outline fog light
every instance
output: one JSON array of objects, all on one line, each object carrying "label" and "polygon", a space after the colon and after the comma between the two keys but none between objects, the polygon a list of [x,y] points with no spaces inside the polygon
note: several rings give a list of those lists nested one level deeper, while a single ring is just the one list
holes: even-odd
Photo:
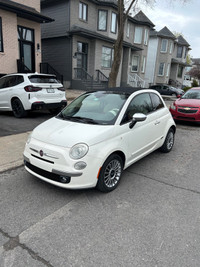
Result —
[{"label": "fog light", "polygon": [[77,162],[74,166],[74,167],[76,170],[80,170],[84,169],[87,165],[85,162],[81,161],[82,162]]},{"label": "fog light", "polygon": [[69,183],[70,181],[70,177],[66,176],[60,176],[60,182],[63,183]]}]

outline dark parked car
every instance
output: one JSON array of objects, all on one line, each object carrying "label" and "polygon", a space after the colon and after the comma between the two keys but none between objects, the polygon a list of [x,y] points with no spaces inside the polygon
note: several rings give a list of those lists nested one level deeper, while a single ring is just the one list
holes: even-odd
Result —
[{"label": "dark parked car", "polygon": [[176,88],[169,85],[161,84],[159,85],[153,85],[149,87],[149,88],[153,89],[157,91],[162,95],[169,95],[179,97],[183,95],[184,93],[185,92],[181,89]]}]

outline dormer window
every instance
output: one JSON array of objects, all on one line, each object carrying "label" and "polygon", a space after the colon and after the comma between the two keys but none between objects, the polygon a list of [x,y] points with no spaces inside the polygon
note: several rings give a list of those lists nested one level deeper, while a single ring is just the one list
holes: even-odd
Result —
[{"label": "dormer window", "polygon": [[113,12],[112,11],[111,20],[111,31],[112,33],[116,33],[117,25],[117,14]]},{"label": "dormer window", "polygon": [[142,27],[135,27],[135,31],[134,42],[136,44],[141,44],[142,43],[142,39],[143,29]]},{"label": "dormer window", "polygon": [[167,51],[168,44],[168,40],[166,39],[162,39],[161,46],[161,51],[162,53],[166,53]]},{"label": "dormer window", "polygon": [[146,28],[145,30],[144,35],[144,45],[147,45],[148,43],[148,38],[149,32]]},{"label": "dormer window", "polygon": [[84,20],[82,21],[87,21],[88,19],[88,5],[82,2],[79,2],[79,19]]},{"label": "dormer window", "polygon": [[107,31],[107,17],[108,13],[107,10],[99,10],[98,13],[98,30],[101,31]]},{"label": "dormer window", "polygon": [[183,52],[183,47],[182,46],[178,46],[177,51],[177,58],[182,58]]}]

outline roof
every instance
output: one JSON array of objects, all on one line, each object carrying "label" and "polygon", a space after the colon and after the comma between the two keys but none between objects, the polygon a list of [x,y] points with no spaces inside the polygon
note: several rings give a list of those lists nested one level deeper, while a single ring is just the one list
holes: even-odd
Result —
[{"label": "roof", "polygon": [[150,36],[153,37],[160,37],[169,38],[175,40],[176,38],[172,32],[166,27],[163,28],[159,31],[151,30],[150,32]]},{"label": "roof", "polygon": [[[113,39],[104,35],[97,33],[98,32],[88,30],[84,28],[79,27],[79,26],[74,25],[71,27],[71,31],[70,29],[69,34],[76,34],[80,36],[87,36],[87,38],[103,40],[109,42],[113,44],[115,41],[115,39]],[[134,51],[138,51],[142,50],[142,49],[127,42],[123,42],[123,46],[128,47],[134,50]]]},{"label": "roof", "polygon": [[30,20],[40,23],[45,23],[54,21],[54,20],[48,17],[43,15],[35,9],[25,5],[20,4],[10,0],[0,0],[0,9],[2,9],[17,14],[17,16]]},{"label": "roof", "polygon": [[182,35],[181,35],[177,38],[177,42],[179,45],[190,46],[190,44],[184,39]]},{"label": "roof", "polygon": [[157,33],[158,36],[163,37],[170,38],[175,40],[176,38],[174,34],[165,26],[164,28],[163,28],[158,32]]},{"label": "roof", "polygon": [[183,62],[175,58],[174,59],[173,57],[171,62],[177,64],[184,66],[191,66],[191,65]]},{"label": "roof", "polygon": [[193,65],[200,65],[200,58],[192,58]]},{"label": "roof", "polygon": [[149,25],[147,26],[153,27],[155,26],[149,19],[142,11],[139,11],[133,18],[129,16],[129,19],[138,24]]}]

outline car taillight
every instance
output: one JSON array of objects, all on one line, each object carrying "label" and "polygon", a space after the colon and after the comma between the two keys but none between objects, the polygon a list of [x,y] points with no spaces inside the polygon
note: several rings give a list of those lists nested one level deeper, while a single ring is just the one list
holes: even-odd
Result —
[{"label": "car taillight", "polygon": [[60,88],[56,88],[61,91],[65,91],[65,88],[63,87],[58,87]]},{"label": "car taillight", "polygon": [[36,92],[42,90],[42,88],[41,87],[37,87],[30,85],[26,86],[25,85],[24,90],[27,92]]}]

